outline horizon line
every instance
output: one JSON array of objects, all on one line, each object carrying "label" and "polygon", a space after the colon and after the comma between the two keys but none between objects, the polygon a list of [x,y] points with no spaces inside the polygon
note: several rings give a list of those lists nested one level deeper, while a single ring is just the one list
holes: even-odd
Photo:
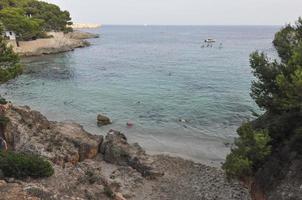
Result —
[{"label": "horizon line", "polygon": [[[274,24],[256,24],[99,24],[102,26],[277,26],[281,27],[286,25]],[[76,21],[75,23],[77,23]]]}]

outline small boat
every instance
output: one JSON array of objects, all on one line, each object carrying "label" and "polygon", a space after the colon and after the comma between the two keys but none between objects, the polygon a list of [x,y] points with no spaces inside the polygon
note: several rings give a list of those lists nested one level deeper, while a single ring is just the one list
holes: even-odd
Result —
[{"label": "small boat", "polygon": [[201,47],[202,48],[208,47],[212,48],[214,43],[216,43],[216,40],[211,38],[209,38],[205,40],[204,41]]},{"label": "small boat", "polygon": [[209,38],[203,41],[206,43],[215,43],[217,41],[215,39]]}]

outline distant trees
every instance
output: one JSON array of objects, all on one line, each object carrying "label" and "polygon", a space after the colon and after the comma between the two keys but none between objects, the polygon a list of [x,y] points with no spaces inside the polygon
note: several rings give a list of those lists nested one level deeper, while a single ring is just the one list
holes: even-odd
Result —
[{"label": "distant trees", "polygon": [[50,31],[61,31],[68,32],[73,30],[67,26],[72,24],[70,15],[68,11],[61,11],[59,7],[55,5],[40,1],[34,0],[0,0],[0,20],[4,25],[7,30],[14,31],[17,35],[19,40],[29,40],[37,38],[46,37],[45,32]]},{"label": "distant trees", "polygon": [[275,36],[273,43],[276,50],[280,58],[273,60],[269,58],[262,52],[255,52],[251,54],[250,63],[253,73],[257,79],[252,82],[251,95],[260,108],[267,112],[255,120],[243,125],[238,129],[239,138],[235,141],[235,147],[227,157],[226,161],[223,166],[227,174],[231,177],[241,178],[247,176],[253,176],[264,164],[271,156],[279,154],[280,150],[285,148],[287,152],[294,152],[302,154],[302,20],[300,17],[295,25],[288,25],[281,29]]},{"label": "distant trees", "polygon": [[56,5],[40,1],[32,0],[24,6],[24,9],[27,15],[32,17],[32,18],[41,20],[42,22],[41,26],[43,31],[62,31],[67,32],[72,30],[66,26],[72,24],[70,14],[68,11],[61,11],[59,7]]},{"label": "distant trees", "polygon": [[4,25],[7,30],[14,31],[18,36],[20,40],[28,40],[36,38],[40,35],[41,35],[42,29],[41,30],[41,25],[44,21],[37,19],[31,19],[25,16],[25,11],[19,8],[5,8],[0,11],[0,19],[1,21]]}]

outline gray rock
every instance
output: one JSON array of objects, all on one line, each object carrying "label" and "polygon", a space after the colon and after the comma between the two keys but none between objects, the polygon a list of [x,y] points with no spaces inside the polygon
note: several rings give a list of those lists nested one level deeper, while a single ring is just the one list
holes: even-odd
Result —
[{"label": "gray rock", "polygon": [[43,156],[49,159],[53,162],[59,165],[63,165],[68,162],[75,164],[81,160],[94,158],[99,152],[101,142],[102,144],[103,137],[90,134],[83,129],[83,127],[75,123],[62,123],[49,121],[40,113],[36,111],[32,111],[29,107],[21,107],[13,106],[5,112],[5,116],[9,118],[9,122],[6,127],[4,135],[10,149],[21,152],[30,153]]},{"label": "gray rock", "polygon": [[155,169],[152,165],[153,160],[151,156],[148,156],[145,152],[138,144],[132,145],[129,144],[125,135],[117,131],[111,130],[106,136],[104,142],[101,147],[101,152],[104,156],[104,160],[110,163],[125,166],[130,166],[135,169],[143,175],[141,176],[147,177],[152,179],[163,175],[163,173]]},{"label": "gray rock", "polygon": [[87,32],[77,31],[73,31],[75,32],[71,32],[66,35],[68,36],[72,39],[82,40],[84,39],[99,38],[99,34],[95,34]]}]

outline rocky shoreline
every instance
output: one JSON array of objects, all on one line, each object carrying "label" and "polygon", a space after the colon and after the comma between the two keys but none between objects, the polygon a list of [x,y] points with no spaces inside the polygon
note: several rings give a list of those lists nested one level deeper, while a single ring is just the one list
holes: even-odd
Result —
[{"label": "rocky shoreline", "polygon": [[62,32],[49,32],[48,34],[51,38],[40,39],[29,41],[20,41],[18,48],[14,41],[10,41],[9,43],[13,48],[14,51],[22,57],[35,56],[39,56],[47,54],[52,54],[65,52],[74,50],[76,48],[80,48],[85,47],[91,44],[85,39],[95,38],[100,37],[96,34],[88,33],[85,32],[75,31],[70,33],[65,34]]},{"label": "rocky shoreline", "polygon": [[69,26],[74,29],[93,29],[100,28],[101,26],[100,24],[90,23],[75,23]]},{"label": "rocky shoreline", "polygon": [[27,107],[9,105],[4,113],[9,120],[4,132],[4,136],[11,150],[19,152],[30,153],[42,156],[51,162],[55,170],[54,175],[48,178],[20,180],[1,178],[0,185],[1,199],[102,199],[116,199],[120,200],[131,199],[135,200],[176,199],[200,199],[211,200],[217,199],[226,200],[235,199],[241,200],[250,199],[249,192],[238,182],[228,181],[222,170],[179,158],[162,155],[149,155],[137,144],[129,144],[125,135],[117,131],[110,130],[105,137],[88,133],[79,124],[71,123],[54,122],[50,121],[40,113]]}]

